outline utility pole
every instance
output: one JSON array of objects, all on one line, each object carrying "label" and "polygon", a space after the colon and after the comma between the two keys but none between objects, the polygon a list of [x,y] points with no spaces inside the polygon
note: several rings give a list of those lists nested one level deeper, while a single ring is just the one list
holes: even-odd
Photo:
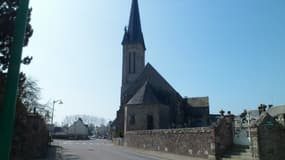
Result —
[{"label": "utility pole", "polygon": [[16,106],[16,99],[18,87],[19,75],[22,51],[24,39],[24,35],[26,30],[27,17],[29,2],[29,0],[19,0],[19,7],[17,10],[15,25],[14,32],[14,39],[11,50],[11,56],[9,60],[9,64],[8,71],[6,86],[4,94],[2,109],[0,111],[0,131],[1,129],[0,136],[0,160],[10,160],[10,152],[13,134],[14,125],[14,121]]}]

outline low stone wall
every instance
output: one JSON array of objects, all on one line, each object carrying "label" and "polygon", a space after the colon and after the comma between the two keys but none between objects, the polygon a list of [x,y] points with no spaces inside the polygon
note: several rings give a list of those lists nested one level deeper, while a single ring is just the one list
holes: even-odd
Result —
[{"label": "low stone wall", "polygon": [[215,142],[214,129],[210,128],[186,128],[184,129],[177,129],[155,130],[133,131],[128,131],[125,136],[125,145],[131,147],[141,148],[149,150],[158,151],[169,152],[179,154],[187,155],[195,157],[208,158],[208,155],[215,155]]},{"label": "low stone wall", "polygon": [[124,144],[124,139],[122,138],[112,138],[112,143],[116,145],[123,146],[124,145],[123,142]]},{"label": "low stone wall", "polygon": [[157,151],[168,152],[178,154],[186,155],[194,157],[206,158],[211,159],[219,159],[224,153],[228,149],[232,146],[233,142],[233,135],[232,124],[233,116],[225,116],[220,119],[217,123],[210,127],[185,128],[177,129],[150,130],[136,131],[126,131],[124,139],[124,144],[129,147],[133,147],[140,148],[148,150]]}]

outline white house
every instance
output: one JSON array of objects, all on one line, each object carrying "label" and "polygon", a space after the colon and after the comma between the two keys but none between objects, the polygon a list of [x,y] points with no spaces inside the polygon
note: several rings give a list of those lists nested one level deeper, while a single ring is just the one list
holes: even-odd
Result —
[{"label": "white house", "polygon": [[67,133],[67,134],[69,138],[82,139],[87,139],[88,137],[88,126],[84,124],[81,118],[80,118],[76,121],[68,128]]}]

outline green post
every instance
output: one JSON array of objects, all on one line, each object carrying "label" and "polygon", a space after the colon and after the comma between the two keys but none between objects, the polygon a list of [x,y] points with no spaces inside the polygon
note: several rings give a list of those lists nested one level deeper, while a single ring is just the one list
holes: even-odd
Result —
[{"label": "green post", "polygon": [[29,0],[19,0],[19,7],[17,11],[15,26],[14,35],[14,39],[11,50],[11,55],[8,70],[7,81],[3,101],[3,105],[0,111],[0,160],[9,160],[10,156],[10,151],[13,134],[14,125],[14,121],[16,106],[16,100],[18,87],[19,75],[21,59],[23,44],[24,40],[24,36],[26,29],[27,16],[29,3]]}]

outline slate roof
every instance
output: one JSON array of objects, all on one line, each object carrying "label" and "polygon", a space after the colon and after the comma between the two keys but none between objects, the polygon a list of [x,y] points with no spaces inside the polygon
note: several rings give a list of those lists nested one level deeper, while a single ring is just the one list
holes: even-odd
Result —
[{"label": "slate roof", "polygon": [[250,119],[254,119],[257,120],[260,116],[259,111],[257,110],[248,110],[247,113],[249,114],[250,118]]},{"label": "slate roof", "polygon": [[129,24],[127,28],[126,27],[125,32],[122,43],[123,45],[128,44],[132,44],[141,43],[145,50],[145,46],[144,39],[141,27],[140,16],[139,11],[138,0],[132,0],[131,12],[130,15]]},{"label": "slate roof", "polygon": [[268,109],[268,113],[272,116],[274,117],[280,115],[281,114],[285,114],[285,105],[280,105],[282,106],[275,106]]},{"label": "slate roof", "polygon": [[192,98],[187,98],[187,103],[192,107],[209,107],[209,98],[207,97],[194,97]]},{"label": "slate roof", "polygon": [[146,81],[144,84],[136,93],[129,101],[127,104],[160,104],[159,100],[156,97],[150,84]]},{"label": "slate roof", "polygon": [[123,94],[127,97],[123,100],[123,104],[130,103],[128,104],[135,103],[142,103],[144,98],[144,96],[143,96],[146,92],[151,93],[151,97],[146,97],[147,103],[151,103],[154,104],[158,102],[168,105],[175,106],[180,102],[177,101],[182,101],[182,97],[180,95],[163,77],[153,68],[151,64],[148,63],[142,72],[130,87],[126,89],[126,90]]},{"label": "slate roof", "polygon": [[138,77],[136,81],[136,82],[143,81],[147,81],[155,86],[160,86],[162,90],[163,89],[171,92],[175,92],[177,94],[179,93],[167,82],[153,66],[149,63],[148,62],[143,71]]},{"label": "slate roof", "polygon": [[272,125],[278,125],[277,121],[269,114],[267,112],[263,112],[263,114],[262,112],[259,118],[255,123],[255,124],[252,125],[255,126],[260,126],[264,124],[264,123],[268,121],[272,122]]}]

